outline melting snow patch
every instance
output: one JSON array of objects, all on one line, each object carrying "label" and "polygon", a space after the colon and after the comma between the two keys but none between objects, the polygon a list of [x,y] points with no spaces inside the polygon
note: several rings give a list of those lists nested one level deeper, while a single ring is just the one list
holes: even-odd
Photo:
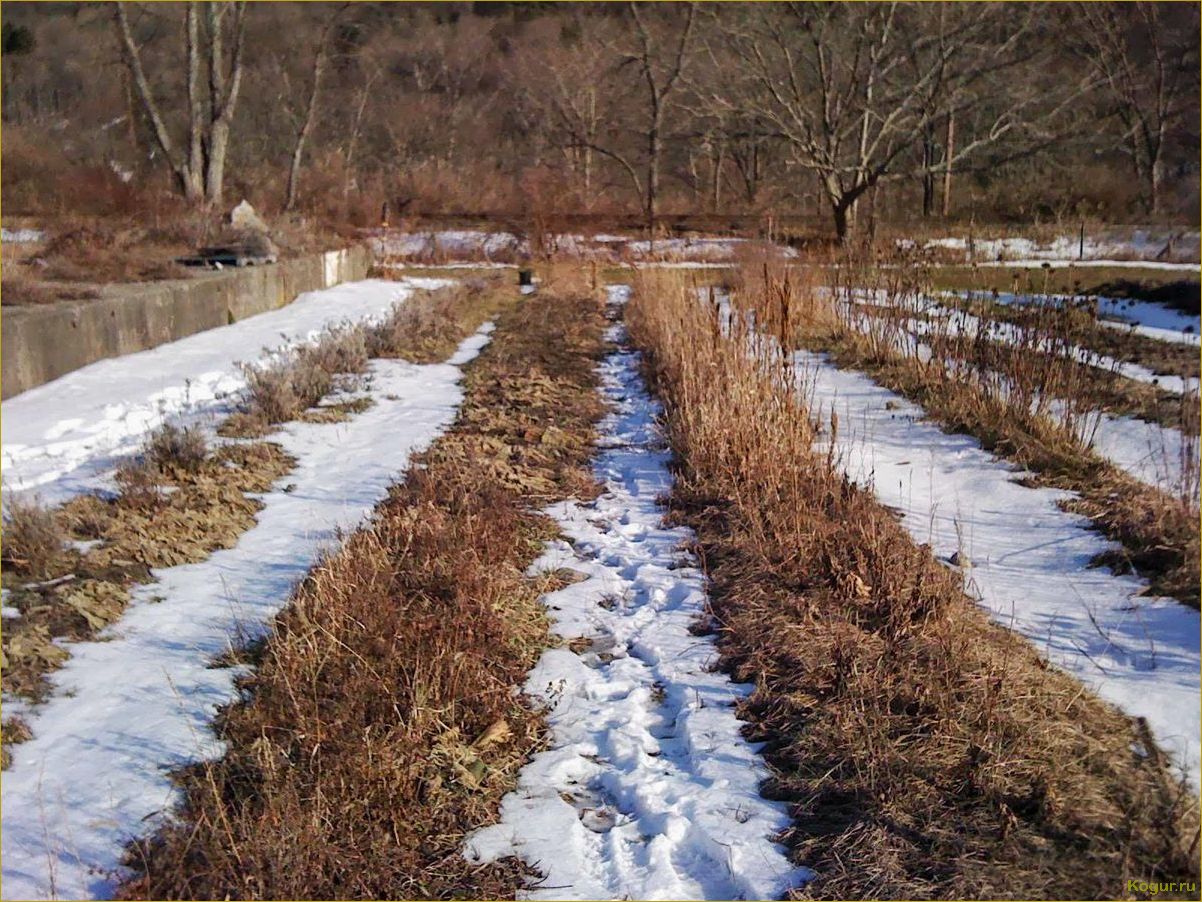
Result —
[{"label": "melting snow patch", "polygon": [[815,353],[799,352],[795,358],[811,389],[811,418],[826,423],[831,407],[840,415],[838,443],[843,469],[860,484],[873,490],[881,501],[903,512],[903,524],[917,542],[930,542],[933,552],[946,561],[959,552],[972,561],[968,588],[997,621],[1029,638],[1049,659],[1131,715],[1146,718],[1159,742],[1175,756],[1195,785],[1199,786],[1200,686],[1199,613],[1171,599],[1143,596],[1147,582],[1091,566],[1093,557],[1115,546],[1093,531],[1088,519],[1061,510],[1057,502],[1072,495],[1055,489],[1025,487],[1015,481],[1023,474],[989,455],[969,436],[947,434],[925,419],[923,410],[857,372],[840,370]]},{"label": "melting snow patch", "polygon": [[292,423],[271,437],[298,459],[298,467],[284,478],[290,484],[267,493],[256,523],[232,549],[217,551],[204,562],[155,571],[157,582],[135,589],[128,613],[96,641],[71,645],[72,657],[51,678],[55,693],[45,705],[23,712],[34,738],[12,748],[13,763],[2,779],[0,839],[4,898],[107,897],[114,891],[126,842],[154,828],[171,810],[178,796],[169,772],[194,761],[219,755],[223,747],[207,726],[218,707],[233,700],[238,669],[209,666],[240,631],[254,633],[285,605],[294,586],[342,530],[352,529],[373,509],[407,465],[410,455],[427,447],[450,423],[462,398],[460,366],[472,359],[487,342],[490,325],[465,341],[448,363],[420,366],[397,360],[374,360],[369,373],[373,407],[341,424]]},{"label": "melting snow patch", "polygon": [[7,243],[32,243],[40,241],[44,238],[44,233],[40,230],[36,229],[24,228],[12,230],[0,228],[0,242]]},{"label": "melting snow patch", "polygon": [[[547,650],[528,678],[527,692],[547,707],[553,745],[523,768],[517,789],[504,798],[501,822],[470,835],[464,852],[473,862],[518,856],[545,876],[525,897],[553,899],[695,899],[776,898],[814,876],[808,869],[793,867],[773,837],[790,824],[785,807],[761,798],[757,787],[769,775],[754,746],[743,740],[733,705],[752,690],[713,670],[718,655],[712,640],[689,632],[706,607],[704,577],[684,547],[693,535],[685,528],[664,528],[657,498],[671,488],[670,455],[654,423],[661,409],[642,386],[638,354],[624,349],[613,352],[602,365],[604,391],[616,410],[602,425],[602,451],[595,468],[606,489],[594,503],[558,503],[548,510],[572,544],[553,542],[533,569],[570,568],[586,578],[544,598],[559,635],[591,642],[579,655],[565,647]],[[629,289],[610,289],[613,302],[624,301]]]},{"label": "melting snow patch", "polygon": [[450,283],[440,279],[408,279],[401,281],[367,280],[303,294],[290,305],[137,353],[99,361],[4,401],[0,450],[6,491],[36,488],[46,502],[56,502],[97,485],[96,479],[114,466],[118,458],[137,449],[147,433],[168,420],[200,422],[231,410],[231,397],[246,384],[238,363],[266,360],[286,349],[315,339],[325,327],[344,322],[362,322],[381,318],[416,289],[433,289]]}]

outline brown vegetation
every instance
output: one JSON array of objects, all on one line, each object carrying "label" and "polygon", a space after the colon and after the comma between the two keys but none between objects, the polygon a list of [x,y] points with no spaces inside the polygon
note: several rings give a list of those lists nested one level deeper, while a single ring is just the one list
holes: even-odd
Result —
[{"label": "brown vegetation", "polygon": [[[116,470],[117,496],[83,495],[52,511],[25,499],[8,500],[4,516],[4,584],[21,616],[5,623],[3,642],[4,690],[37,699],[46,693],[45,676],[64,662],[69,652],[54,640],[86,640],[122,615],[131,587],[149,580],[150,569],[204,560],[215,549],[231,547],[252,524],[262,502],[249,496],[263,492],[292,467],[293,461],[274,443],[228,444],[211,451],[200,429],[166,424],[149,435],[144,450]],[[248,367],[249,383],[243,410],[230,416],[217,430],[226,435],[263,436],[271,425],[295,419],[334,423],[364,410],[370,400],[361,397],[315,406],[335,388],[349,387],[366,368],[370,331],[373,352],[427,359],[451,349],[512,293],[495,279],[412,296],[402,308],[411,310],[404,322],[422,327],[410,338],[381,325],[380,337],[366,327],[338,327],[327,330],[318,340],[264,369]],[[82,548],[66,541],[97,543]]]},{"label": "brown vegetation", "polygon": [[995,625],[965,597],[959,575],[938,564],[927,547],[918,547],[889,512],[839,473],[831,457],[815,450],[802,388],[781,376],[779,358],[752,359],[741,340],[723,338],[716,312],[697,302],[688,285],[662,277],[645,278],[627,310],[627,321],[666,403],[668,432],[681,463],[672,502],[675,516],[695,529],[710,580],[711,602],[725,668],[757,689],[741,708],[775,773],[765,791],[792,803],[793,827],[785,836],[796,860],[820,873],[804,895],[819,898],[1110,898],[1124,896],[1126,877],[1196,879],[1197,811],[1192,789],[1176,782],[1143,725],[1124,716],[1045,663],[1024,640]]},{"label": "brown vegetation", "polygon": [[[491,313],[513,297],[515,290],[510,276],[493,274],[473,277],[441,289],[420,292],[406,302],[397,306],[385,321],[368,329],[366,337],[368,352],[372,357],[397,358],[420,364],[437,362],[450,357],[460,340],[485,321]],[[383,270],[383,275],[399,277],[405,275],[394,269]]]},{"label": "brown vegetation", "polygon": [[[1122,544],[1124,551],[1098,562],[1124,571],[1133,569],[1151,582],[1150,592],[1171,596],[1195,608],[1199,603],[1199,536],[1197,526],[1198,463],[1193,450],[1182,464],[1182,485],[1155,488],[1137,480],[1089,448],[1090,423],[1097,415],[1095,383],[1075,361],[1067,333],[1051,320],[1029,323],[1033,331],[1018,342],[1032,348],[1051,348],[1044,354],[984,354],[965,348],[962,340],[936,336],[929,342],[936,356],[926,362],[912,345],[897,341],[906,329],[903,315],[868,315],[850,299],[861,290],[878,288],[886,299],[877,310],[896,311],[908,307],[904,300],[925,294],[922,271],[901,265],[881,270],[851,266],[839,271],[833,303],[798,282],[798,277],[768,266],[743,268],[743,285],[734,295],[736,302],[758,308],[788,344],[829,352],[837,364],[861,370],[881,384],[919,404],[929,416],[948,430],[973,434],[982,447],[1033,472],[1036,482],[1067,489],[1079,496],[1065,505],[1089,516],[1104,534]],[[1197,436],[1196,400],[1188,393],[1177,409],[1185,433]],[[1063,405],[1054,417],[1049,410],[1053,398]],[[789,322],[780,324],[781,306],[789,311]]]},{"label": "brown vegetation", "polygon": [[118,472],[120,491],[116,496],[82,495],[53,510],[22,499],[9,502],[4,537],[3,579],[9,603],[20,615],[5,621],[3,632],[3,691],[38,701],[47,693],[46,676],[64,662],[70,653],[57,640],[79,641],[91,638],[122,615],[132,587],[150,580],[150,569],[202,561],[218,548],[230,548],[251,525],[263,504],[250,495],[267,491],[294,463],[277,445],[267,443],[228,445],[206,454],[195,432],[169,425],[151,434],[141,455]]},{"label": "brown vegetation", "polygon": [[1072,230],[1083,216],[1119,222],[1142,214],[1194,224],[1198,202],[1192,118],[1197,109],[1197,11],[1188,5],[1130,3],[1106,12],[1018,4],[978,7],[753,5],[742,8],[608,4],[559,8],[512,4],[288,4],[228,6],[226,16],[188,5],[122,4],[87,3],[64,7],[14,3],[6,14],[4,190],[9,212],[49,218],[86,209],[104,216],[162,208],[171,194],[198,204],[247,198],[269,215],[288,208],[315,222],[367,226],[412,215],[484,213],[533,220],[572,212],[804,216],[808,234],[840,228],[863,237],[886,225],[944,220],[1052,221]]},{"label": "brown vegetation", "polygon": [[397,898],[506,897],[522,885],[517,865],[476,867],[459,854],[464,833],[495,818],[499,798],[513,783],[516,770],[541,739],[538,720],[519,700],[517,689],[547,639],[545,620],[537,600],[547,581],[523,576],[554,527],[532,507],[591,489],[591,426],[601,413],[594,369],[604,327],[599,299],[572,285],[534,295],[501,315],[493,342],[468,368],[465,401],[454,428],[419,458],[371,521],[305,579],[257,656],[258,670],[243,683],[244,697],[222,715],[218,729],[229,750],[223,759],[180,775],[188,800],[179,822],[131,850],[129,861],[142,875],[125,886],[124,895],[157,898]]},{"label": "brown vegetation", "polygon": [[[1062,305],[1056,310],[1044,304],[1004,305],[978,295],[966,301],[947,300],[952,304],[994,321],[1012,323],[1024,329],[1036,329],[1046,332],[1053,325],[1039,320],[1054,320],[1054,326],[1065,340],[1098,355],[1143,366],[1158,374],[1199,377],[1200,357],[1196,346],[1162,341],[1137,332],[1134,328],[1115,328],[1100,321],[1087,293],[1077,292],[1078,302]],[[932,279],[939,279],[941,272],[932,274]]]},{"label": "brown vegetation", "polygon": [[2,562],[16,572],[31,579],[43,579],[49,576],[63,551],[65,536],[53,514],[35,501],[9,497],[6,501],[3,513]]}]

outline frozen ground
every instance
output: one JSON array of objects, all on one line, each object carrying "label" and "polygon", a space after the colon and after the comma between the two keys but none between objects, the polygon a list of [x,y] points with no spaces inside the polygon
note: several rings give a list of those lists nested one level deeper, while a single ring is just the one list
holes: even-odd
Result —
[{"label": "frozen ground", "polygon": [[1199,786],[1199,613],[1171,599],[1142,596],[1146,582],[1088,566],[1091,558],[1113,546],[1091,529],[1088,519],[1063,512],[1056,503],[1068,493],[1018,485],[1019,472],[983,451],[972,437],[947,434],[923,419],[924,411],[861,374],[837,369],[820,356],[800,351],[795,359],[811,385],[813,415],[818,423],[828,422],[831,407],[839,412],[838,444],[844,469],[860,484],[871,487],[883,502],[903,512],[903,523],[917,542],[929,542],[935,554],[947,561],[957,550],[967,554],[973,565],[967,572],[971,590],[998,621],[1028,637],[1048,658],[1133,716],[1145,716],[1159,741]]},{"label": "frozen ground", "polygon": [[[732,237],[678,237],[658,239],[654,243],[628,236],[608,235],[591,236],[565,234],[546,236],[543,246],[566,256],[606,263],[711,264],[729,264],[748,243],[745,239]],[[420,260],[443,264],[475,260],[514,263],[531,254],[530,241],[514,233],[465,230],[442,230],[423,232],[382,231],[370,240],[377,255],[420,265]],[[796,256],[792,249],[781,249],[783,255]]]},{"label": "frozen ground", "polygon": [[[565,638],[588,637],[592,644],[578,654],[565,647],[547,650],[528,678],[526,692],[547,706],[552,743],[523,769],[517,789],[504,798],[501,822],[470,835],[464,854],[478,862],[516,855],[546,877],[523,896],[550,899],[774,899],[812,874],[791,865],[771,838],[790,823],[784,806],[762,799],[757,786],[768,775],[754,748],[743,739],[732,705],[752,689],[711,670],[718,655],[711,639],[692,635],[688,628],[705,613],[705,578],[684,546],[692,536],[686,528],[664,528],[657,497],[670,489],[669,454],[654,423],[661,409],[643,387],[636,354],[620,348],[602,363],[604,390],[616,410],[604,421],[596,473],[606,489],[594,503],[562,503],[550,509],[570,543],[553,542],[535,569],[570,568],[585,580],[544,597],[557,633]],[[613,289],[610,296],[621,301],[628,290]]]},{"label": "frozen ground", "polygon": [[28,243],[34,243],[40,241],[44,238],[44,234],[40,229],[26,228],[11,229],[0,228],[0,242],[13,244]]},{"label": "frozen ground", "polygon": [[[940,304],[923,302],[915,309],[936,318],[935,322],[916,319],[908,321],[907,328],[917,336],[939,334],[977,336],[984,326],[987,337],[998,343],[1028,346],[1027,333],[1017,325],[994,319],[983,324],[979,317],[964,310],[948,308]],[[1118,360],[1082,347],[1065,347],[1060,341],[1045,340],[1038,348],[1045,351],[1052,350],[1061,355],[1067,355],[1081,363],[1137,381],[1158,385],[1163,390],[1179,395],[1187,391],[1198,391],[1200,381],[1194,377],[1187,378],[1170,374],[1158,374],[1143,366]]]},{"label": "frozen ground", "polygon": [[448,284],[443,280],[409,279],[401,281],[368,280],[304,294],[288,306],[134,354],[100,361],[4,401],[0,411],[0,458],[5,492],[33,489],[47,502],[54,502],[94,486],[119,458],[137,449],[148,432],[165,422],[203,422],[229,412],[231,397],[246,383],[237,363],[265,360],[291,346],[312,340],[328,325],[380,318],[415,290]]},{"label": "frozen ground", "polygon": [[[1075,434],[1100,455],[1144,483],[1163,490],[1175,497],[1197,496],[1199,487],[1197,483],[1199,442],[1178,429],[1130,416],[1094,411],[1079,412],[1074,421]],[[900,352],[926,362],[932,359],[931,347],[922,340],[932,334],[976,336],[983,324],[979,318],[965,311],[948,308],[935,301],[922,297],[905,300],[914,311],[941,317],[938,322],[914,318],[900,321],[898,332],[886,336]],[[1080,348],[1069,347],[1062,351],[1085,363],[1140,381],[1156,382],[1170,392],[1198,391],[1198,379],[1169,376],[1157,376],[1144,368],[1115,361]],[[1021,330],[1009,323],[993,322],[989,324],[990,336],[999,342],[1014,343]],[[847,296],[853,304],[885,301],[881,292],[856,291]],[[1046,413],[1063,421],[1069,409],[1063,400],[1051,398]],[[989,384],[993,390],[1008,394],[1010,382],[1001,373],[992,373]],[[945,362],[949,373],[975,372],[973,366],[949,357]],[[865,330],[874,328],[865,311],[857,315]]]},{"label": "frozen ground", "polygon": [[[1200,320],[1198,315],[1184,312],[1155,302],[1118,298],[1104,298],[1096,298],[1099,316],[1116,320],[1123,324],[1143,326],[1189,336],[1192,344],[1199,342]],[[1034,295],[1018,295],[1010,293],[999,293],[995,299],[991,292],[988,296],[1003,304],[1038,304],[1063,301],[1063,298]]]},{"label": "frozen ground", "polygon": [[124,845],[132,838],[152,831],[178,800],[169,772],[188,763],[220,754],[221,747],[208,728],[217,707],[232,700],[238,669],[209,667],[236,636],[260,633],[322,551],[335,543],[338,529],[351,530],[367,515],[406,468],[410,455],[428,446],[452,420],[462,398],[460,366],[472,359],[489,339],[486,326],[444,364],[420,366],[397,360],[372,360],[367,391],[376,404],[341,424],[290,423],[273,437],[298,459],[298,467],[266,495],[256,525],[231,549],[217,551],[204,562],[154,571],[157,582],[137,588],[125,616],[93,642],[72,644],[70,660],[51,677],[54,693],[50,700],[25,715],[34,738],[12,748],[13,760],[0,789],[3,896],[16,899],[107,897],[113,892]]},{"label": "frozen ground", "polygon": [[[927,249],[938,249],[962,254],[965,261],[1024,267],[1039,267],[1046,263],[1054,265],[1093,265],[1174,268],[1198,271],[1199,249],[1199,233],[1195,231],[1174,232],[1166,230],[1135,229],[1125,233],[1086,235],[1082,249],[1079,234],[1065,234],[1045,242],[1023,237],[976,238],[970,242],[967,236],[943,237],[918,242],[917,246]],[[916,242],[903,238],[897,245],[904,248],[916,247]],[[1163,253],[1171,240],[1171,251]]]}]

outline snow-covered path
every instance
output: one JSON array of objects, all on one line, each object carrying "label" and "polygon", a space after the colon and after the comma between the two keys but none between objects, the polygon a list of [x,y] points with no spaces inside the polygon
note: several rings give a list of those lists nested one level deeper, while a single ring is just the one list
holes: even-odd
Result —
[{"label": "snow-covered path", "polygon": [[240,633],[256,633],[287,601],[293,587],[342,530],[353,528],[382,499],[414,453],[428,446],[451,422],[462,398],[461,369],[488,341],[489,326],[467,340],[447,363],[421,366],[394,360],[372,360],[368,393],[376,403],[366,411],[340,424],[290,423],[272,438],[298,459],[298,466],[266,496],[256,524],[232,549],[218,551],[201,563],[154,571],[158,581],[135,589],[127,614],[95,642],[76,643],[65,666],[51,676],[55,695],[27,718],[34,738],[12,748],[13,762],[2,778],[1,866],[4,898],[90,897],[111,895],[125,842],[153,830],[178,798],[169,775],[173,769],[222,751],[207,727],[217,707],[233,699],[236,669],[209,666]]},{"label": "snow-covered path", "polygon": [[[470,836],[464,854],[481,861],[516,855],[546,876],[526,896],[551,899],[614,899],[775,898],[810,877],[808,870],[792,866],[772,838],[790,822],[784,806],[761,799],[757,787],[768,774],[754,747],[743,739],[732,705],[752,689],[711,670],[718,656],[711,638],[692,635],[689,628],[706,610],[705,580],[686,548],[690,530],[664,527],[657,498],[671,488],[668,451],[654,423],[661,409],[643,387],[637,353],[619,348],[602,365],[604,390],[616,410],[602,423],[602,449],[595,468],[605,490],[595,502],[555,504],[550,510],[569,542],[553,542],[533,569],[570,568],[585,579],[544,597],[559,636],[592,640],[579,654],[566,647],[547,650],[528,678],[527,692],[547,706],[552,745],[523,768],[517,789],[504,798],[501,821]],[[621,302],[628,290],[612,289],[611,299]]]},{"label": "snow-covered path", "polygon": [[1148,584],[1133,576],[1118,576],[1104,568],[1090,568],[1092,557],[1114,546],[1090,528],[1088,519],[1061,511],[1056,502],[1071,496],[1063,491],[1019,485],[1020,472],[985,452],[972,437],[945,433],[926,419],[922,409],[857,372],[838,369],[819,355],[799,351],[794,358],[812,392],[811,417],[818,423],[828,422],[831,407],[839,413],[838,445],[846,473],[903,515],[903,523],[917,542],[930,542],[934,553],[946,560],[959,550],[974,564],[968,572],[970,589],[1000,623],[1026,636],[1054,663],[1074,675],[1129,714],[1146,718],[1159,742],[1173,753],[1199,786],[1200,613],[1171,599],[1141,596]]},{"label": "snow-covered path", "polygon": [[304,294],[287,306],[141,352],[99,361],[2,402],[0,455],[5,491],[36,489],[44,501],[52,503],[96,486],[99,475],[111,470],[117,458],[136,450],[148,432],[169,419],[176,422],[203,421],[229,412],[231,396],[246,384],[238,362],[253,362],[314,338],[329,325],[380,318],[418,289],[441,287],[445,280],[407,279],[401,281],[367,280]]}]

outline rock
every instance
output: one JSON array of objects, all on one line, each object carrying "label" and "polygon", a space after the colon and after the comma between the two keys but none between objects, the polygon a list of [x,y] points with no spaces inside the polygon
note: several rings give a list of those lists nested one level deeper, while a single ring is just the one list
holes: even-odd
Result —
[{"label": "rock", "polygon": [[231,236],[229,243],[235,246],[240,252],[240,256],[255,258],[263,258],[273,261],[278,259],[278,249],[267,233],[254,230],[246,229],[235,231]]},{"label": "rock", "polygon": [[974,566],[971,560],[963,551],[957,551],[950,556],[949,561],[952,565],[965,569],[970,569]]},{"label": "rock", "polygon": [[230,211],[228,224],[234,231],[251,231],[260,233],[266,236],[270,234],[270,229],[267,225],[257,214],[252,205],[244,199]]}]

